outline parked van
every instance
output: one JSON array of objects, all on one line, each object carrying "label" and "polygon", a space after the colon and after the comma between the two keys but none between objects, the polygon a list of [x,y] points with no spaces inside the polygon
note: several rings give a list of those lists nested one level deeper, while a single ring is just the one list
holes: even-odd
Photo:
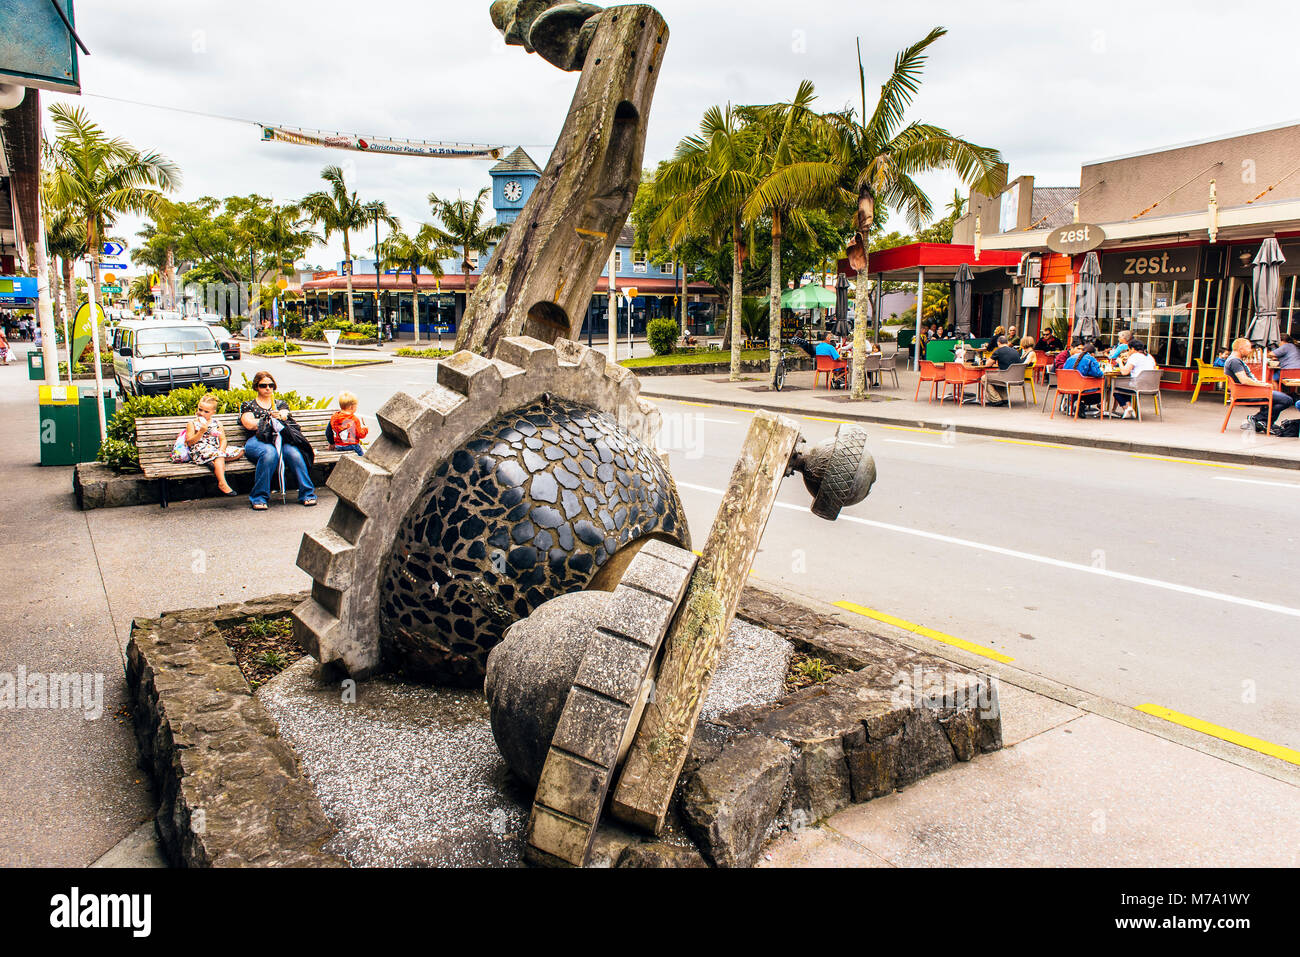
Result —
[{"label": "parked van", "polygon": [[114,331],[112,342],[114,377],[122,394],[139,395],[164,394],[174,389],[200,385],[210,389],[228,389],[231,370],[210,327],[203,323],[181,319],[151,319],[123,321]]}]

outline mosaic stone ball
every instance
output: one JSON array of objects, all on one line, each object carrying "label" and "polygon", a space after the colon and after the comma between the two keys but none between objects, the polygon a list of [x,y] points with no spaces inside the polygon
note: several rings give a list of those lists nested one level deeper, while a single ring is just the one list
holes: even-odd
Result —
[{"label": "mosaic stone ball", "polygon": [[381,573],[380,637],[386,666],[418,680],[467,688],[483,682],[488,654],[503,639],[507,628],[553,598],[588,588],[620,549],[651,534],[690,549],[689,530],[673,482],[655,451],[621,429],[610,415],[574,402],[549,396],[501,417],[475,434],[431,476],[401,525]]}]

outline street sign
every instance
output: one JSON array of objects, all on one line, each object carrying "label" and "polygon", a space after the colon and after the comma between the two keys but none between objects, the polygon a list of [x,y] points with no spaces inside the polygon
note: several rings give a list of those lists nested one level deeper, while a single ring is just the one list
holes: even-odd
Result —
[{"label": "street sign", "polygon": [[98,265],[100,269],[125,270],[129,267],[126,263],[106,262],[101,261]]},{"label": "street sign", "polygon": [[8,277],[0,276],[0,296],[35,299],[38,295],[36,279],[31,277],[12,276]]},{"label": "street sign", "polygon": [[108,241],[103,243],[101,249],[101,256],[107,258],[119,257],[124,253],[126,248],[124,244],[119,242]]}]

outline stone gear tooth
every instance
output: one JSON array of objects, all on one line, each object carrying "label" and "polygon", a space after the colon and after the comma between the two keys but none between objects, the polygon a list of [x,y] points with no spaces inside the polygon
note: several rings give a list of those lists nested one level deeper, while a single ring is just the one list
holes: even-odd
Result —
[{"label": "stone gear tooth", "polygon": [[444,420],[449,417],[466,404],[467,400],[464,395],[443,385],[439,384],[417,396],[418,401],[442,416]]},{"label": "stone gear tooth", "polygon": [[324,665],[340,661],[340,654],[333,643],[338,631],[339,621],[314,599],[308,599],[295,608],[293,615],[295,641],[309,654]]},{"label": "stone gear tooth", "polygon": [[480,401],[500,394],[502,382],[500,370],[491,360],[467,351],[462,351],[437,363],[437,383],[472,401]]},{"label": "stone gear tooth", "polygon": [[530,374],[553,374],[558,365],[559,357],[554,347],[534,338],[522,336],[503,339],[498,345],[496,356],[506,362],[524,369]]},{"label": "stone gear tooth", "polygon": [[401,469],[403,463],[411,450],[411,446],[396,437],[385,434],[381,437],[366,450],[366,458],[374,464],[378,465],[391,473],[395,473]]},{"label": "stone gear tooth", "polygon": [[428,404],[404,392],[397,392],[375,413],[385,434],[399,439],[408,446],[415,444],[442,424],[442,415]]},{"label": "stone gear tooth", "polygon": [[297,560],[297,566],[325,586],[341,591],[350,588],[352,583],[355,555],[355,547],[333,529],[328,527],[304,534]]},{"label": "stone gear tooth", "polygon": [[556,340],[555,346],[560,363],[579,367],[585,375],[603,376],[607,362],[607,358],[605,354],[575,341],[561,338]]},{"label": "stone gear tooth", "polygon": [[340,459],[329,478],[328,487],[342,499],[368,516],[383,508],[388,498],[388,490],[392,475],[385,469],[366,458],[348,455]]}]

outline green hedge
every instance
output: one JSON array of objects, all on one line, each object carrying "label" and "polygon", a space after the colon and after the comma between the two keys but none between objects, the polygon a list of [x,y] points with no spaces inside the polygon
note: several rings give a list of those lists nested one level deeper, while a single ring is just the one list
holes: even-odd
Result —
[{"label": "green hedge", "polygon": [[328,329],[338,329],[344,334],[353,333],[365,338],[378,339],[378,327],[374,324],[354,323],[345,319],[329,318],[303,328],[302,338],[312,341],[324,341],[325,337],[324,333]]},{"label": "green hedge", "polygon": [[406,347],[396,350],[395,355],[399,357],[439,359],[453,354],[450,350],[434,348],[417,349]]},{"label": "green hedge", "polygon": [[[199,386],[176,390],[162,395],[124,397],[119,403],[116,413],[107,426],[107,438],[101,446],[98,459],[120,473],[139,471],[138,452],[135,443],[135,424],[137,418],[194,415],[201,398],[211,390],[218,400],[217,414],[238,413],[244,402],[254,399],[256,394],[247,375],[243,375],[243,387],[229,390],[212,390]],[[326,409],[333,400],[333,396],[320,400],[292,392],[276,392],[276,398],[287,402],[291,410]],[[235,437],[227,436],[234,443]]]},{"label": "green hedge", "polygon": [[[252,354],[260,356],[271,355],[286,355],[286,344],[282,341],[269,341],[260,343],[253,347]],[[303,348],[295,343],[291,342],[287,344],[287,353],[291,354],[303,352]]]}]

